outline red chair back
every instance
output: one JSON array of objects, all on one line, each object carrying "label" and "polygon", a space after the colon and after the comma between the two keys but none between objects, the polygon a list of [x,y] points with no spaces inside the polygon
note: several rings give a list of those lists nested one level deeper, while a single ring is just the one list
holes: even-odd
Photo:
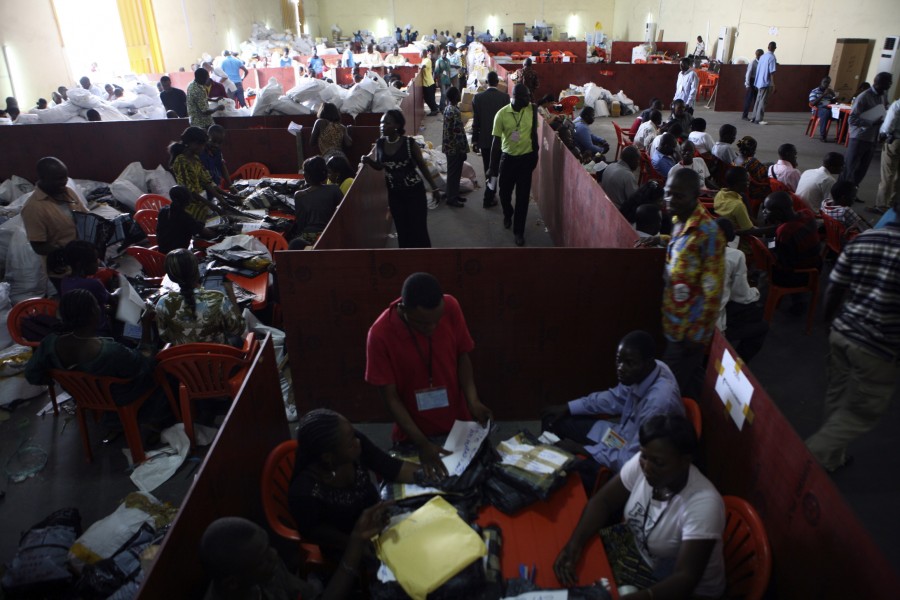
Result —
[{"label": "red chair back", "polygon": [[635,119],[630,129],[627,133],[628,137],[633,139],[635,136],[642,123],[640,116],[635,118]]},{"label": "red chair back", "polygon": [[732,496],[723,496],[726,513],[726,524],[723,536],[723,548],[726,576],[726,585],[725,598],[741,598],[745,600],[760,600],[764,596],[771,576],[772,560],[770,547],[763,523],[751,505],[743,499]]},{"label": "red chair back", "polygon": [[567,96],[561,100],[562,110],[563,113],[570,117],[574,117],[574,110],[576,106],[580,100],[577,96]]},{"label": "red chair back", "polygon": [[151,241],[154,242],[156,235],[159,212],[158,210],[150,209],[143,209],[135,212],[133,219],[141,228]]},{"label": "red chair back", "polygon": [[616,122],[612,122],[616,135],[617,141],[617,145],[615,157],[615,160],[618,160],[621,150],[626,146],[634,145],[632,141],[627,140],[624,134],[623,130]]},{"label": "red chair back", "polygon": [[846,239],[846,228],[841,222],[831,217],[823,212],[821,215],[826,235],[825,241],[826,247],[836,254],[840,254]]},{"label": "red chair back", "polygon": [[41,298],[34,298],[21,301],[14,306],[10,310],[7,317],[7,324],[10,335],[14,343],[25,346],[32,347],[36,347],[40,345],[40,340],[30,340],[25,338],[22,333],[23,323],[27,318],[38,316],[56,317],[58,308],[58,304],[56,300]]},{"label": "red chair back", "polygon": [[777,179],[769,176],[768,180],[770,188],[773,193],[776,192],[781,191],[790,193],[791,191],[789,187],[784,183]]},{"label": "red chair back", "polygon": [[272,230],[259,229],[249,232],[249,235],[257,239],[266,246],[273,260],[276,251],[288,250],[288,243],[284,236]]},{"label": "red chair back", "polygon": [[266,177],[270,175],[270,172],[267,166],[258,162],[250,162],[252,163],[247,163],[238,168],[231,176],[231,180],[242,179],[258,179]]},{"label": "red chair back", "polygon": [[137,212],[148,209],[158,211],[163,207],[171,204],[171,200],[163,196],[154,194],[144,194],[137,199],[135,206],[135,211]]},{"label": "red chair back", "polygon": [[146,248],[136,247],[130,247],[125,250],[128,255],[134,257],[141,265],[143,271],[146,276],[154,278],[161,278],[165,276],[165,268],[164,264],[166,255],[160,252]]},{"label": "red chair back", "polygon": [[693,425],[698,439],[701,437],[702,431],[702,419],[699,407],[696,401],[688,397],[681,397],[684,405],[686,417]]},{"label": "red chair back", "polygon": [[652,162],[649,155],[646,151],[641,150],[641,161],[640,184],[642,185],[650,181],[657,181],[661,184],[665,185],[665,178],[652,166]]}]

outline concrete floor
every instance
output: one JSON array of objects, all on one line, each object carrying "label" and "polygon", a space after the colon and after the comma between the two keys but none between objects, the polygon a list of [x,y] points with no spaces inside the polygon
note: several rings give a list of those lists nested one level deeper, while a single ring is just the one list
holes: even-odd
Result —
[{"label": "concrete floor", "polygon": [[[95,459],[91,465],[85,462],[77,425],[69,415],[37,417],[36,413],[46,402],[45,395],[20,405],[11,413],[0,412],[0,435],[0,461],[9,473],[13,454],[23,445],[39,446],[49,455],[45,469],[22,483],[0,482],[6,496],[0,503],[0,562],[7,562],[14,553],[21,532],[58,508],[74,505],[80,509],[85,527],[111,512],[125,495],[136,489],[128,477],[121,439],[110,446],[100,445],[101,429],[92,425]],[[821,323],[817,323],[811,335],[803,335],[804,317],[791,317],[786,310],[779,310],[764,348],[750,366],[801,437],[809,436],[820,424],[825,383],[826,333]],[[893,516],[900,501],[900,441],[894,434],[900,427],[900,408],[896,402],[878,427],[851,446],[856,464],[834,475],[834,480],[896,570],[900,571],[900,520]],[[481,209],[482,189],[474,190],[465,209],[441,205],[428,213],[429,227],[434,247],[501,247],[514,245],[511,232],[503,229],[500,208]],[[808,117],[803,114],[768,113],[769,126],[758,126],[740,121],[737,113],[718,113],[699,107],[696,114],[706,119],[714,139],[721,123],[736,123],[739,136],[753,135],[759,143],[759,157],[764,163],[776,160],[776,146],[788,141],[797,145],[801,169],[818,167],[825,152],[846,149],[803,136]],[[161,499],[177,504],[189,488],[196,462],[187,462],[177,474],[154,493]],[[526,239],[528,246],[553,246],[534,203],[530,207]],[[878,178],[878,154],[858,195],[871,206]],[[522,428],[537,432],[537,422],[502,422],[496,439],[503,439]],[[389,444],[389,425],[372,424],[361,427],[381,446]],[[424,135],[436,145],[440,144],[440,117],[426,119]],[[593,131],[614,144],[615,137],[610,118],[596,121]],[[484,185],[480,157],[470,154],[470,161]],[[616,122],[628,128],[634,117],[619,117]],[[863,211],[863,216],[873,220],[874,214]]]}]

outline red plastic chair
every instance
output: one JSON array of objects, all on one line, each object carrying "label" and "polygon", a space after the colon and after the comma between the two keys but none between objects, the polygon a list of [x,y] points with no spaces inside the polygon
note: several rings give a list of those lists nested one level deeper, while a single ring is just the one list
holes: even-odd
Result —
[{"label": "red plastic chair", "polygon": [[138,411],[144,402],[155,390],[151,389],[133,402],[125,406],[117,406],[110,386],[130,383],[130,379],[94,375],[83,372],[52,369],[49,374],[72,396],[75,402],[78,423],[88,462],[92,462],[93,458],[87,427],[85,412],[90,411],[116,412],[123,426],[124,433],[134,464],[142,463],[146,458],[143,448],[137,417]]},{"label": "red plastic chair", "polygon": [[830,249],[836,256],[842,252],[844,245],[857,236],[859,232],[853,231],[848,233],[846,227],[839,221],[824,213],[821,214],[826,235],[822,255],[825,256]]},{"label": "red plastic chair", "polygon": [[288,250],[288,243],[284,236],[272,230],[260,229],[249,232],[249,235],[257,239],[266,246],[271,255],[273,260],[276,251]]},{"label": "red plastic chair", "polygon": [[723,548],[726,576],[726,590],[723,598],[740,598],[744,600],[760,600],[764,596],[771,576],[772,560],[770,547],[763,523],[751,505],[743,499],[733,496],[723,496],[726,513],[726,524],[723,536]]},{"label": "red plastic chair", "polygon": [[175,398],[168,381],[163,374],[171,375],[179,381],[178,403],[185,431],[192,445],[195,446],[195,439],[192,414],[193,401],[200,399],[234,399],[245,379],[254,352],[258,345],[255,341],[255,337],[252,333],[247,335],[243,348],[235,348],[224,344],[198,343],[168,346],[157,354],[157,377],[171,403],[175,405]]},{"label": "red plastic chair", "polygon": [[[40,345],[40,340],[35,341],[25,338],[22,333],[22,326],[25,319],[39,315],[43,316],[56,317],[58,306],[57,300],[41,298],[34,298],[21,301],[11,308],[7,317],[7,324],[10,335],[14,343],[34,348]],[[53,407],[54,415],[59,415],[55,384],[48,384],[48,392]]]},{"label": "red plastic chair", "polygon": [[773,280],[773,271],[776,265],[776,258],[759,238],[749,235],[741,236],[749,241],[752,252],[753,263],[757,268],[766,272],[769,286],[768,295],[765,308],[764,318],[767,322],[771,323],[778,304],[784,296],[801,293],[810,292],[812,296],[808,313],[806,330],[807,336],[811,331],[818,297],[819,285],[819,270],[815,268],[792,269],[791,273],[807,275],[807,285],[798,287],[785,287],[776,285]]},{"label": "red plastic chair", "polygon": [[128,255],[133,257],[141,264],[142,270],[147,277],[161,280],[166,275],[164,264],[166,255],[160,252],[146,248],[136,247],[130,247],[125,250]]},{"label": "red plastic chair", "polygon": [[267,166],[258,162],[251,162],[243,165],[231,174],[231,180],[234,181],[238,179],[258,179],[270,176],[270,172]]},{"label": "red plastic chair", "polygon": [[684,405],[686,418],[693,424],[698,440],[701,436],[702,432],[702,416],[698,405],[696,401],[688,397],[681,397]]},{"label": "red plastic chair", "polygon": [[151,245],[156,245],[156,235],[159,212],[158,210],[150,209],[143,209],[135,212],[133,219],[141,228],[146,235]]},{"label": "red plastic chair", "polygon": [[171,205],[171,200],[160,195],[152,194],[144,194],[137,199],[135,206],[135,212],[149,209],[159,211],[163,206]]},{"label": "red plastic chair", "polygon": [[633,145],[633,141],[629,140],[621,127],[617,123],[613,122],[617,140],[617,145],[615,157],[615,160],[618,160],[621,151],[624,147]]},{"label": "red plastic chair", "polygon": [[623,135],[627,136],[628,139],[633,141],[633,140],[636,135],[639,128],[642,123],[640,116],[635,118],[635,119],[629,131],[625,133],[623,130]]},{"label": "red plastic chair", "polygon": [[298,531],[288,503],[288,492],[293,474],[297,445],[297,440],[289,440],[280,444],[273,449],[266,460],[261,477],[261,488],[263,509],[270,528],[279,536],[298,543],[305,557],[303,562],[315,564],[325,564],[318,544],[304,543]]},{"label": "red plastic chair", "polygon": [[576,96],[568,96],[559,101],[562,106],[562,112],[572,119],[574,116],[574,110],[576,106],[581,99]]},{"label": "red plastic chair", "polygon": [[652,162],[649,155],[646,151],[641,150],[640,183],[642,185],[650,181],[656,181],[663,185],[665,184],[665,178],[652,166]]}]

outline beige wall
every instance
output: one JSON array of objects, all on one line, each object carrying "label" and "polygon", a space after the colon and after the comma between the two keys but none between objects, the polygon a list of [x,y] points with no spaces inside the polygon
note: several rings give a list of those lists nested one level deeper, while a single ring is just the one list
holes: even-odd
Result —
[{"label": "beige wall", "polygon": [[[648,13],[652,14],[657,27],[664,30],[664,39],[668,41],[689,41],[689,51],[698,33],[707,39],[707,22],[710,37],[714,41],[721,26],[737,27],[738,32],[732,57],[751,57],[756,48],[765,48],[770,40],[778,44],[776,55],[782,64],[830,64],[836,38],[866,38],[876,40],[876,51],[888,35],[897,35],[900,31],[896,0],[856,0],[849,2],[834,0],[682,0],[678,2],[653,0],[620,1],[616,3],[613,32],[614,40],[641,40]],[[878,62],[873,57],[868,78],[869,82],[874,76]],[[777,34],[769,35],[770,27],[778,28]]]},{"label": "beige wall", "polygon": [[[548,0],[497,0],[490,2],[479,0],[461,0],[438,10],[435,4],[416,0],[373,0],[362,2],[336,2],[332,0],[318,0],[319,20],[319,31],[317,35],[330,36],[330,27],[336,23],[341,27],[345,35],[360,29],[375,31],[381,18],[390,33],[398,26],[403,27],[409,23],[422,34],[430,34],[433,29],[462,32],[465,25],[475,25],[477,32],[489,28],[495,36],[501,27],[511,35],[513,22],[524,22],[530,26],[537,19],[556,26],[555,32],[563,31],[580,39],[586,31],[592,31],[595,22],[600,21],[607,32],[611,32],[615,0],[568,0],[564,2],[552,2]],[[579,31],[567,31],[573,16],[579,19]]]}]

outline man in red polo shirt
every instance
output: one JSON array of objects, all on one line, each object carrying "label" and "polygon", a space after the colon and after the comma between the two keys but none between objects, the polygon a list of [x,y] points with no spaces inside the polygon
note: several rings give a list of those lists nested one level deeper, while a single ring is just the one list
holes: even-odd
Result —
[{"label": "man in red polo shirt", "polygon": [[480,402],[474,381],[473,368],[469,355],[474,345],[458,302],[453,296],[443,294],[439,282],[429,273],[413,273],[404,282],[401,295],[378,318],[368,332],[366,381],[378,387],[395,421],[392,436],[395,442],[410,442],[418,448],[421,463],[430,478],[443,478],[448,474],[440,456],[449,454],[434,439],[448,434],[455,420],[478,420],[483,426],[491,417],[491,411]]}]

